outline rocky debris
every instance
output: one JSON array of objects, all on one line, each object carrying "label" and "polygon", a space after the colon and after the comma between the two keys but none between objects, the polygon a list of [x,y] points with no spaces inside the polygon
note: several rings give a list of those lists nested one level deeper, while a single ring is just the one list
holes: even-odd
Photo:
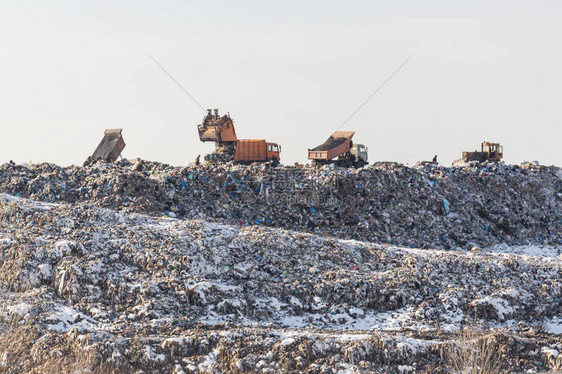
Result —
[{"label": "rocky debris", "polygon": [[421,163],[412,168],[394,163],[379,163],[357,170],[325,166],[321,168],[303,167],[274,167],[258,164],[247,166],[229,164],[176,167],[145,161],[140,169],[125,160],[114,164],[98,163],[86,168],[74,167],[59,167],[51,164],[23,165],[5,164],[0,167],[0,191],[45,202],[81,202],[118,211],[131,211],[192,219],[206,219],[239,226],[268,226],[308,232],[342,238],[420,248],[445,249],[468,249],[498,244],[521,245],[529,244],[562,245],[562,181],[560,169],[525,163],[520,166],[497,163],[469,163],[464,166],[447,168],[431,163]]},{"label": "rocky debris", "polygon": [[[9,334],[15,316],[20,319],[17,326],[39,330],[44,337],[31,341],[31,356],[5,356],[0,365],[34,365],[54,352],[85,353],[89,363],[109,364],[118,371],[171,372],[278,372],[283,371],[334,372],[444,372],[440,345],[457,338],[458,331],[465,326],[489,331],[500,344],[505,371],[560,369],[562,297],[561,248],[501,245],[474,251],[424,250],[329,237],[259,225],[242,226],[199,220],[178,219],[135,213],[133,207],[118,203],[119,210],[108,209],[114,202],[98,195],[89,203],[77,198],[73,204],[41,202],[5,194],[0,197],[0,261],[1,299],[0,318],[3,335]],[[162,188],[167,183],[130,172],[122,174]],[[146,209],[161,203],[157,198]],[[105,166],[100,170],[116,170]]]}]

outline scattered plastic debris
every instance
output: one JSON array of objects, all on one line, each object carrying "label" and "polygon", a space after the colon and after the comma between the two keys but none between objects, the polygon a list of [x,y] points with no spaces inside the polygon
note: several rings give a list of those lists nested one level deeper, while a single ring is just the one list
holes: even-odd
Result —
[{"label": "scattered plastic debris", "polygon": [[[122,160],[114,165],[98,163],[88,168],[61,168],[48,164],[25,166],[5,164],[0,172],[0,256],[0,331],[6,336],[15,317],[20,325],[41,329],[41,339],[30,341],[33,363],[62,348],[88,355],[88,362],[105,362],[121,372],[283,372],[427,372],[441,367],[440,345],[456,338],[463,328],[491,331],[503,347],[504,368],[510,372],[560,370],[562,293],[560,241],[561,183],[556,171],[542,167],[532,171],[514,166],[488,164],[486,173],[477,165],[459,169],[422,165],[412,169],[394,164],[378,164],[362,170],[223,166],[219,167],[175,168],[144,161],[142,171],[131,171],[131,165]],[[271,205],[265,199],[278,191],[290,191],[291,201]],[[20,356],[5,356],[0,365],[23,368]],[[313,205],[303,198],[317,192]],[[242,202],[248,189],[254,201]]]}]

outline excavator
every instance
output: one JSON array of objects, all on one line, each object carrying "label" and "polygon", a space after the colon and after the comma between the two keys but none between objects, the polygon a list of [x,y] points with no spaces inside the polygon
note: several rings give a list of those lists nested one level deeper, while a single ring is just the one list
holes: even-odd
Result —
[{"label": "excavator", "polygon": [[352,167],[359,168],[368,164],[368,148],[361,144],[354,144],[352,140],[355,132],[351,131],[336,131],[322,144],[314,148],[308,150],[308,159],[312,160],[312,165],[324,165],[332,163],[341,167]]},{"label": "excavator", "polygon": [[215,143],[215,152],[206,156],[206,161],[217,162],[227,162],[233,160],[238,163],[248,164],[254,162],[271,162],[275,165],[279,164],[281,148],[278,144],[265,141],[261,139],[257,140],[253,139],[246,140],[238,139],[236,133],[233,121],[229,114],[220,116],[218,109],[214,109],[214,114],[211,109],[207,109],[207,114],[203,119],[202,124],[198,125],[198,129],[199,137],[202,142],[206,142],[210,141]]},{"label": "excavator", "polygon": [[[228,114],[220,116],[217,109],[207,109],[207,114],[198,128],[199,137],[202,142],[206,142],[210,141],[215,143],[215,152],[209,155],[205,156],[206,160],[212,162],[224,162],[233,161],[238,163],[249,164],[253,162],[270,162],[275,165],[279,164],[281,148],[278,144],[269,142],[262,139],[254,139],[244,140],[238,139],[235,130],[233,121]],[[203,106],[147,51],[147,55],[180,87],[202,110],[205,110]]]}]

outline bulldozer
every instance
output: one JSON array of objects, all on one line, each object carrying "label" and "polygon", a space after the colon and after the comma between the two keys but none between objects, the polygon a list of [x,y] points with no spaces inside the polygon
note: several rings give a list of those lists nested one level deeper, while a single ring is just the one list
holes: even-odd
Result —
[{"label": "bulldozer", "polygon": [[482,162],[489,161],[496,162],[500,161],[503,157],[503,146],[500,145],[500,143],[494,143],[483,141],[481,145],[481,151],[465,152],[462,153],[462,161],[465,162],[475,161]]},{"label": "bulldozer", "polygon": [[368,148],[361,144],[354,144],[352,140],[355,132],[351,131],[336,131],[322,144],[314,148],[308,150],[308,159],[312,160],[312,165],[324,165],[333,163],[338,166],[345,167],[354,167],[359,168],[368,164]]},{"label": "bulldozer", "polygon": [[270,161],[275,165],[279,164],[281,148],[278,144],[269,142],[262,139],[241,140],[237,138],[233,121],[229,114],[220,116],[218,109],[208,109],[207,114],[203,119],[202,124],[198,125],[198,129],[199,137],[202,142],[206,142],[210,141],[215,143],[215,152],[205,157],[207,161],[216,162],[227,162],[233,160],[238,163],[266,162]]}]

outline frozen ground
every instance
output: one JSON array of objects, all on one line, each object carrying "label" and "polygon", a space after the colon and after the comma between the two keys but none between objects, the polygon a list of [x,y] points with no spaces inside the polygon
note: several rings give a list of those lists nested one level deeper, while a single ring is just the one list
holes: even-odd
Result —
[{"label": "frozen ground", "polygon": [[[502,353],[507,371],[557,369],[562,368],[562,304],[561,251],[556,246],[496,246],[473,251],[416,249],[339,239],[276,228],[230,226],[225,224],[119,212],[83,204],[47,204],[3,194],[0,198],[2,217],[0,228],[0,267],[3,333],[9,334],[16,316],[18,325],[40,330],[44,336],[31,344],[32,357],[37,361],[60,349],[88,353],[91,362],[107,362],[122,371],[135,370],[170,372],[289,371],[331,372],[426,372],[443,366],[439,348],[458,337],[463,326],[488,332],[504,347]],[[33,365],[18,358],[5,357],[0,365]]]}]

